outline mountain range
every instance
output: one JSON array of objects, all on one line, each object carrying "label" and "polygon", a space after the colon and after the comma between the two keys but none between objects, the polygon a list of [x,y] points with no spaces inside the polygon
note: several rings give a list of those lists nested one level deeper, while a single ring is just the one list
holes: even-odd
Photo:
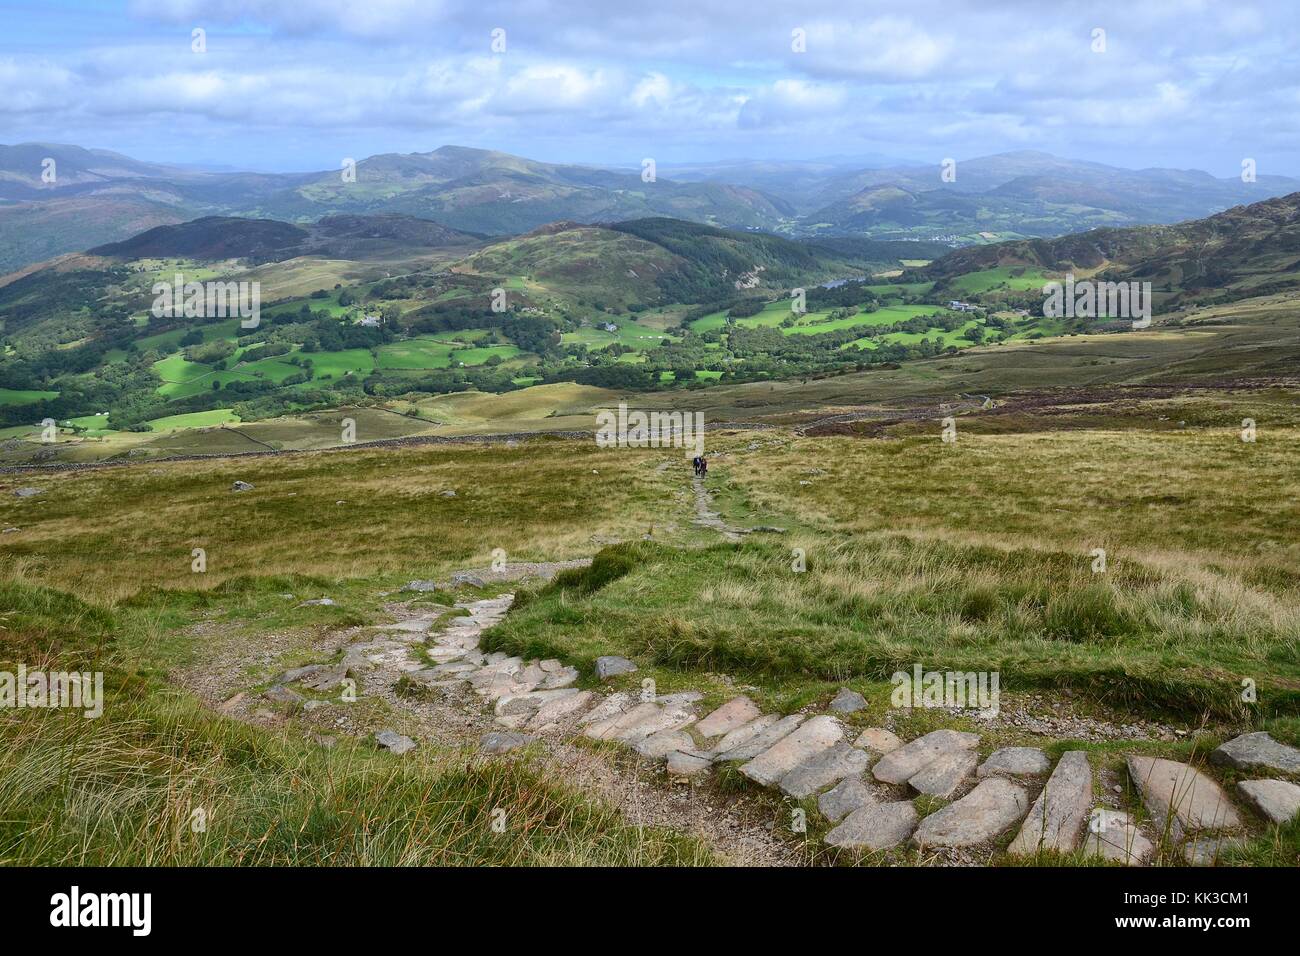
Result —
[{"label": "mountain range", "polygon": [[[151,227],[213,215],[274,219],[302,224],[339,214],[401,214],[434,221],[454,231],[496,236],[521,234],[558,219],[594,224],[658,216],[793,236],[863,236],[884,239],[936,239],[957,246],[1006,239],[1056,236],[1097,227],[1176,222],[1300,189],[1300,180],[1265,175],[1250,184],[1201,172],[1163,169],[1129,170],[1022,150],[958,162],[952,182],[942,180],[939,165],[902,164],[863,169],[841,161],[668,164],[647,182],[639,170],[546,163],[494,151],[447,145],[426,153],[376,155],[356,163],[354,172],[268,173],[216,171],[143,162],[116,153],[55,144],[0,145],[0,273],[56,256],[126,239]],[[41,181],[46,159],[54,160],[54,181]]]}]

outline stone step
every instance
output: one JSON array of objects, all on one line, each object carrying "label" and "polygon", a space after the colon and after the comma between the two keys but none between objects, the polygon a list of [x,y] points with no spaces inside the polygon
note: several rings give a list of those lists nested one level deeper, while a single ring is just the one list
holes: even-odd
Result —
[{"label": "stone step", "polygon": [[1123,863],[1130,866],[1143,866],[1154,853],[1154,845],[1144,834],[1128,813],[1096,807],[1091,815],[1083,845],[1084,855]]},{"label": "stone step", "polygon": [[529,720],[527,725],[530,730],[540,730],[570,718],[576,718],[593,702],[595,695],[589,691],[576,691],[574,694],[562,697],[555,697],[543,704]]},{"label": "stone step", "polygon": [[761,715],[759,709],[747,696],[739,696],[727,702],[698,722],[696,729],[701,736],[708,738],[726,734],[751,722]]},{"label": "stone step", "polygon": [[840,741],[843,735],[843,727],[834,719],[824,714],[812,718],[740,767],[740,772],[753,781],[764,786],[771,786],[797,766],[816,754]]},{"label": "stone step", "polygon": [[841,741],[813,755],[799,764],[780,779],[780,789],[788,795],[797,799],[808,797],[836,784],[845,778],[860,774],[866,770],[871,759],[868,754]]},{"label": "stone step", "polygon": [[870,803],[877,802],[860,775],[843,778],[834,788],[822,794],[818,799],[818,808],[829,822],[838,823],[855,810]]},{"label": "stone step", "polygon": [[908,785],[919,793],[929,794],[945,799],[952,799],[975,772],[979,759],[978,754],[974,749],[953,751],[942,755],[925,766],[921,771],[909,778]]},{"label": "stone step", "polygon": [[728,752],[751,741],[761,732],[769,728],[779,720],[778,715],[770,714],[757,717],[745,724],[725,734],[712,749],[715,759],[719,759]]},{"label": "stone step", "polygon": [[1028,807],[1028,796],[1024,788],[1002,777],[990,777],[982,781],[966,796],[926,817],[920,824],[913,836],[913,842],[922,847],[938,846],[953,847],[973,846],[991,841],[1009,829],[1023,817]]},{"label": "stone step", "polygon": [[996,774],[1025,777],[1036,777],[1047,773],[1051,766],[1049,757],[1041,749],[1032,747],[1009,747],[996,750],[979,766],[977,773],[980,778]]},{"label": "stone step", "polygon": [[799,727],[804,721],[804,715],[793,714],[776,720],[749,740],[718,755],[717,759],[723,761],[745,761],[753,759]]},{"label": "stone step", "polygon": [[635,727],[644,721],[659,715],[662,709],[653,702],[639,703],[625,712],[618,712],[607,718],[590,724],[583,731],[584,735],[592,739],[599,740],[617,739],[623,733]]},{"label": "stone step", "polygon": [[1300,786],[1289,782],[1275,779],[1243,780],[1237,784],[1238,792],[1262,815],[1275,824],[1284,824],[1300,815]]},{"label": "stone step", "polygon": [[917,823],[917,812],[913,804],[908,801],[885,803],[869,803],[853,811],[836,827],[826,835],[825,842],[829,845],[844,848],[876,850],[884,850],[900,845],[912,835]]},{"label": "stone step", "polygon": [[1093,777],[1085,751],[1070,751],[1063,754],[1042,792],[1032,806],[1020,831],[1009,847],[1009,853],[1018,856],[1032,855],[1041,850],[1072,852],[1079,846],[1092,803]]},{"label": "stone step", "polygon": [[1130,776],[1141,794],[1145,805],[1162,832],[1167,828],[1174,840],[1179,841],[1191,833],[1212,832],[1241,826],[1242,821],[1226,794],[1216,782],[1189,765],[1166,759],[1142,756],[1128,756],[1126,762]]},{"label": "stone step", "polygon": [[1226,742],[1210,754],[1211,762],[1249,772],[1268,770],[1290,773],[1300,773],[1300,749],[1277,742],[1268,732],[1254,732],[1245,734]]},{"label": "stone step", "polygon": [[954,753],[974,750],[979,741],[978,735],[950,730],[937,730],[916,739],[886,754],[873,766],[872,771],[877,780],[895,785],[906,783],[940,757]]}]

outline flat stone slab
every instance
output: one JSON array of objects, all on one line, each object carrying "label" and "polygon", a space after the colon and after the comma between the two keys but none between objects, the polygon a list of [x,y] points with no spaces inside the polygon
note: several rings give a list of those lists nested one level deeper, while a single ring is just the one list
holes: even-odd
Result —
[{"label": "flat stone slab", "polygon": [[1268,732],[1254,732],[1241,735],[1225,743],[1210,754],[1211,762],[1248,771],[1270,770],[1291,773],[1300,773],[1300,749],[1277,742]]},{"label": "flat stone slab", "polygon": [[860,775],[843,778],[834,788],[822,794],[818,799],[818,809],[829,822],[838,823],[852,812],[868,804],[877,802]]},{"label": "flat stone slab", "polygon": [[739,768],[740,772],[753,781],[764,786],[771,786],[804,761],[839,742],[843,735],[843,729],[837,721],[827,715],[820,715],[810,719]]},{"label": "flat stone slab", "polygon": [[730,700],[698,722],[695,729],[704,737],[708,738],[726,734],[752,721],[760,716],[760,709],[747,697],[741,696]]},{"label": "flat stone slab", "polygon": [[480,752],[488,754],[501,754],[525,746],[533,741],[534,737],[514,732],[501,732],[493,731],[483,735],[480,740]]},{"label": "flat stone slab", "polygon": [[978,753],[972,749],[955,751],[942,755],[909,779],[908,785],[917,791],[950,800],[962,786],[973,774],[979,761]]},{"label": "flat stone slab", "polygon": [[780,789],[790,796],[799,799],[813,795],[837,783],[844,778],[859,774],[866,770],[871,758],[865,753],[841,741],[810,757],[780,779]]},{"label": "flat stone slab", "polygon": [[276,703],[289,704],[295,704],[305,700],[302,695],[291,689],[278,685],[269,688],[263,693],[263,697]]},{"label": "flat stone slab", "polygon": [[579,714],[589,705],[595,694],[589,691],[580,691],[567,696],[553,698],[542,705],[528,721],[528,728],[536,730],[548,726],[566,718]]},{"label": "flat stone slab", "polygon": [[1042,792],[1032,806],[1020,831],[1009,847],[1009,853],[1018,856],[1032,855],[1043,849],[1066,853],[1076,850],[1081,840],[1093,798],[1093,777],[1085,751],[1071,751],[1063,754]]},{"label": "flat stone slab", "polygon": [[660,759],[675,751],[691,752],[695,751],[695,742],[689,734],[681,730],[663,730],[650,735],[637,742],[633,749],[643,756],[653,759]]},{"label": "flat stone slab", "polygon": [[654,703],[647,702],[638,704],[624,713],[617,713],[607,718],[588,725],[584,730],[584,734],[591,739],[600,740],[614,739],[640,723],[660,714],[662,709]]},{"label": "flat stone slab", "polygon": [[402,754],[408,752],[416,746],[415,742],[410,738],[390,730],[384,730],[376,733],[375,737],[378,744],[395,754]]},{"label": "flat stone slab", "polygon": [[616,656],[603,656],[597,658],[595,662],[595,672],[597,677],[602,680],[616,675],[634,672],[638,669],[636,664],[627,658]]},{"label": "flat stone slab", "polygon": [[745,724],[725,734],[722,738],[713,748],[713,753],[718,757],[752,740],[760,733],[775,724],[779,719],[777,715],[771,714],[757,717]]},{"label": "flat stone slab", "polygon": [[1130,866],[1143,866],[1153,855],[1154,845],[1142,832],[1127,813],[1099,808],[1091,815],[1083,847],[1084,855],[1123,863]]},{"label": "flat stone slab", "polygon": [[1191,866],[1213,866],[1223,862],[1229,852],[1245,845],[1247,841],[1241,838],[1231,837],[1208,837],[1189,841],[1183,849],[1184,857]]},{"label": "flat stone slab", "polygon": [[944,729],[932,732],[914,740],[884,755],[872,769],[873,775],[882,782],[902,785],[939,757],[949,753],[972,750],[978,745],[979,737],[975,734]]},{"label": "flat stone slab", "polygon": [[863,709],[867,706],[867,702],[861,694],[848,688],[841,688],[827,708],[831,711],[837,713],[853,713]]},{"label": "flat stone slab", "polygon": [[504,696],[498,699],[493,709],[497,716],[505,716],[516,715],[531,716],[548,702],[577,695],[578,691],[570,689],[546,691],[537,690],[515,695]]},{"label": "flat stone slab", "polygon": [[717,759],[725,761],[752,760],[798,728],[804,721],[804,716],[795,714],[777,720],[746,742],[719,755]]},{"label": "flat stone slab", "polygon": [[883,850],[897,846],[906,841],[916,827],[917,811],[909,800],[889,803],[873,803],[865,805],[851,812],[845,820],[827,834],[825,841],[829,845],[844,848]]},{"label": "flat stone slab", "polygon": [[919,846],[938,846],[961,847],[977,845],[990,841],[1006,831],[1023,817],[1029,804],[1027,792],[1020,786],[1002,777],[990,777],[981,782],[966,796],[923,819],[912,839]]},{"label": "flat stone slab", "polygon": [[579,720],[580,725],[589,725],[605,719],[613,715],[621,713],[629,709],[634,705],[631,695],[619,692],[607,697],[600,703],[595,706]]},{"label": "flat stone slab", "polygon": [[881,728],[867,728],[854,742],[854,746],[880,754],[889,753],[904,745],[902,740],[889,730]]},{"label": "flat stone slab", "polygon": [[679,777],[688,777],[706,773],[712,764],[708,758],[675,750],[667,756],[666,768],[669,774]]},{"label": "flat stone slab", "polygon": [[994,751],[978,769],[978,774],[981,778],[995,774],[1002,774],[1014,776],[1039,776],[1046,773],[1050,768],[1050,761],[1045,752],[1038,748],[1028,747],[1008,747]]},{"label": "flat stone slab", "polygon": [[1273,823],[1281,825],[1300,815],[1300,786],[1286,781],[1271,779],[1242,781],[1237,784],[1238,792],[1260,813]]},{"label": "flat stone slab", "polygon": [[1130,755],[1126,760],[1130,776],[1141,793],[1146,806],[1162,832],[1167,825],[1174,839],[1180,840],[1190,833],[1240,827],[1242,821],[1226,794],[1216,782],[1187,764],[1160,758]]}]

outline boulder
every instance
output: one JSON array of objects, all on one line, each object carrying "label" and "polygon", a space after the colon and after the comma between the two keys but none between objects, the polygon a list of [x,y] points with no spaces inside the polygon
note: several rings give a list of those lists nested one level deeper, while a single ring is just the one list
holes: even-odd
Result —
[{"label": "boulder", "polygon": [[233,482],[231,489],[234,492],[242,492],[255,489],[253,484],[239,480]]},{"label": "boulder", "polygon": [[412,739],[404,735],[399,734],[389,729],[376,733],[375,737],[378,744],[395,754],[403,754],[413,749],[416,745]]},{"label": "boulder", "polygon": [[866,728],[854,742],[854,746],[880,754],[885,754],[897,749],[903,745],[902,741],[889,730],[881,728]]},{"label": "boulder", "polygon": [[627,658],[616,656],[603,656],[597,658],[595,662],[595,672],[597,677],[602,680],[609,677],[637,671],[637,665]]},{"label": "boulder", "polygon": [[44,489],[32,487],[21,487],[14,490],[14,495],[20,498],[26,498],[38,495],[43,493]]},{"label": "boulder", "polygon": [[925,793],[945,799],[951,799],[975,771],[979,757],[974,749],[953,751],[942,755],[909,779],[908,785],[920,793]]},{"label": "boulder", "polygon": [[493,731],[484,734],[480,739],[480,752],[487,754],[501,754],[525,746],[533,741],[534,737],[519,733],[508,731]]},{"label": "boulder", "polygon": [[856,712],[863,709],[867,706],[867,702],[862,695],[848,688],[842,688],[831,702],[828,709],[833,712],[846,714]]},{"label": "boulder", "polygon": [[266,699],[279,703],[286,704],[297,704],[304,700],[303,696],[288,688],[279,685],[275,685],[265,691],[263,695]]},{"label": "boulder", "polygon": [[711,762],[705,757],[680,751],[674,751],[667,755],[666,768],[669,774],[676,777],[689,777],[704,773],[709,769]]}]

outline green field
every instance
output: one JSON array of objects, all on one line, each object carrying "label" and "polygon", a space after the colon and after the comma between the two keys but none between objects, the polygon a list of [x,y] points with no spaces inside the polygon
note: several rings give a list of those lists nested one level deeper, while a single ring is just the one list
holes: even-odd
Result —
[{"label": "green field", "polygon": [[19,405],[49,399],[57,398],[59,393],[55,391],[27,390],[0,388],[0,406],[7,405]]},{"label": "green field", "polygon": [[147,423],[152,431],[159,432],[180,429],[209,427],[228,423],[239,422],[239,417],[230,409],[217,409],[208,411],[175,415],[153,420]]}]

